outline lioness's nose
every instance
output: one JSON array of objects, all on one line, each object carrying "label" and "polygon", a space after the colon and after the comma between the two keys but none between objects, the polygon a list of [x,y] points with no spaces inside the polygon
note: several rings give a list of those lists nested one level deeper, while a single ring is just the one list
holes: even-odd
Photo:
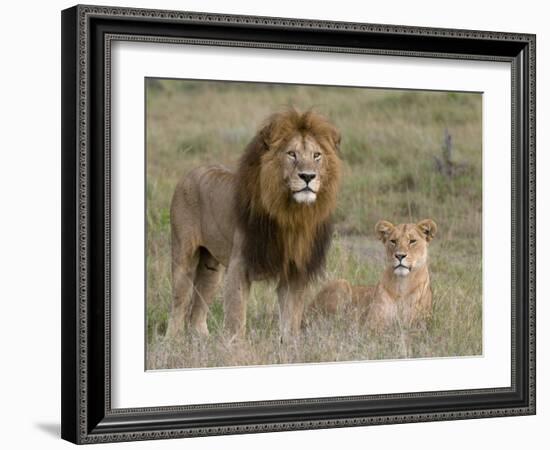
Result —
[{"label": "lioness's nose", "polygon": [[402,259],[406,258],[407,254],[405,253],[396,253],[395,256],[398,260],[400,263],[402,260]]},{"label": "lioness's nose", "polygon": [[306,184],[308,183],[316,177],[316,175],[312,173],[305,173],[303,172],[298,174],[300,178],[304,180],[306,183]]}]

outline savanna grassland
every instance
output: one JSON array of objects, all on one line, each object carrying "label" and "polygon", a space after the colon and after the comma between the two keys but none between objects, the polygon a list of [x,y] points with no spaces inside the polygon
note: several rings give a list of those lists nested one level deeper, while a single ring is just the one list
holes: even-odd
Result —
[{"label": "savanna grassland", "polygon": [[[482,353],[482,249],[481,234],[482,212],[482,103],[480,94],[303,86],[148,79],[146,87],[147,169],[147,292],[146,301],[147,365],[148,369],[274,364],[309,362],[478,355]],[[396,327],[379,336],[368,333],[352,309],[330,319],[306,316],[302,335],[292,343],[280,343],[275,285],[254,282],[248,305],[246,339],[230,344],[223,332],[222,284],[209,314],[210,337],[206,339],[190,335],[179,341],[163,341],[171,303],[170,243],[170,200],[178,179],[193,167],[206,164],[221,164],[234,168],[241,153],[264,119],[274,112],[289,106],[303,110],[312,108],[328,116],[341,130],[344,174],[335,220],[335,232],[328,259],[327,279],[346,278],[353,284],[375,284],[384,266],[383,245],[375,239],[373,227],[380,218],[399,223],[431,218],[438,223],[438,234],[430,246],[430,265],[434,306],[433,317],[426,331],[413,331]],[[451,145],[444,146],[446,130],[451,137]],[[445,155],[444,148],[452,150],[450,161]]]}]

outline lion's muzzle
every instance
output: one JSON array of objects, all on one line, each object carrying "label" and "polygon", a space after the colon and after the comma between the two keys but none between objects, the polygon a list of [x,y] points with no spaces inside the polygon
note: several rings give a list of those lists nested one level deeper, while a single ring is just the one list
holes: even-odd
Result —
[{"label": "lion's muzzle", "polygon": [[399,276],[405,276],[409,274],[411,270],[411,266],[407,264],[406,260],[407,254],[401,253],[397,253],[394,255],[396,260],[394,264],[394,273]]},{"label": "lion's muzzle", "polygon": [[301,203],[311,203],[315,202],[320,184],[317,174],[310,172],[298,172],[298,177],[301,182],[301,186],[297,189],[293,186],[292,193],[293,197],[296,202]]}]

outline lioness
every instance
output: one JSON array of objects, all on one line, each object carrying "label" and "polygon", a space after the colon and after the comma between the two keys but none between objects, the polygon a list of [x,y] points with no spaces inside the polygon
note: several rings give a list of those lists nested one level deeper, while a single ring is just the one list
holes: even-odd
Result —
[{"label": "lioness", "polygon": [[283,337],[297,332],[300,328],[304,306],[304,292],[309,283],[323,268],[332,232],[331,215],[335,207],[341,169],[339,153],[340,133],[326,118],[312,111],[301,113],[293,109],[272,115],[246,148],[235,173],[220,166],[199,167],[182,178],[175,190],[171,206],[173,302],[166,336],[171,337],[183,331],[186,322],[198,333],[208,335],[207,314],[221,276],[221,266],[227,267],[224,295],[224,326],[231,336],[243,336],[245,329],[247,299],[251,282],[258,280],[276,280],[280,317],[280,329]]},{"label": "lioness", "polygon": [[368,327],[379,332],[394,323],[399,323],[405,326],[424,325],[426,320],[432,315],[432,295],[428,265],[428,245],[435,235],[438,228],[433,220],[428,219],[415,224],[401,224],[396,226],[384,220],[378,222],[375,227],[375,232],[386,248],[386,267],[378,283],[374,286],[351,286],[347,280],[335,280],[326,284],[312,302],[311,309],[334,315],[339,309],[350,305],[359,309],[361,315],[365,315]]}]

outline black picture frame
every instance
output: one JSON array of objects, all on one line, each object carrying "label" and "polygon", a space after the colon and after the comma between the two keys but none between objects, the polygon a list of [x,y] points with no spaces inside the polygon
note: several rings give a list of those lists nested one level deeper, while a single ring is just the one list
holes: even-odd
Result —
[{"label": "black picture frame", "polygon": [[[90,443],[353,426],[535,414],[535,35],[526,34],[260,17],[78,5],[62,11],[62,438],[78,444]],[[512,193],[512,360],[511,387],[502,388],[306,399],[112,410],[110,396],[110,176],[109,110],[110,92],[110,45],[113,40],[140,40],[152,42],[192,42],[197,44],[357,53],[510,62],[512,69]]]}]

